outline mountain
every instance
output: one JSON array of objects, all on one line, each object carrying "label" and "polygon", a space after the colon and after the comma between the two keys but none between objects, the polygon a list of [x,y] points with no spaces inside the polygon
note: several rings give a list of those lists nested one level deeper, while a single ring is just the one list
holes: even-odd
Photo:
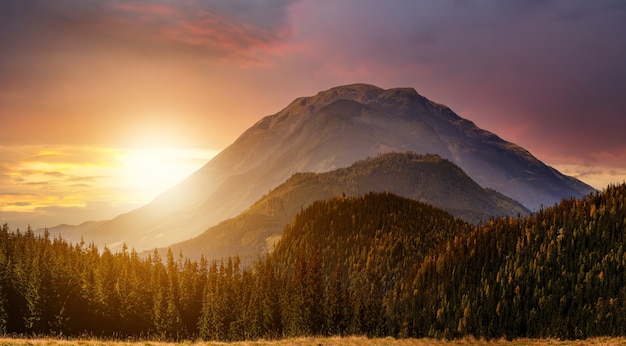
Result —
[{"label": "mountain", "polygon": [[298,98],[278,113],[265,117],[243,133],[237,140],[191,176],[158,197],[150,204],[115,218],[83,233],[84,238],[100,244],[120,244],[123,240],[138,250],[163,246],[198,235],[208,227],[239,214],[262,196],[294,174],[300,172],[325,172],[347,166],[358,160],[387,152],[411,152],[436,154],[456,164],[481,186],[490,188],[518,201],[531,210],[537,210],[542,205],[551,205],[568,196],[579,196],[594,191],[591,187],[573,178],[565,176],[535,158],[526,150],[474,125],[471,121],[461,118],[448,108],[424,98],[411,88],[382,89],[372,85],[354,84],[334,88],[320,92],[315,96]]},{"label": "mountain", "polygon": [[79,242],[84,235],[91,230],[99,227],[107,221],[90,221],[84,222],[78,225],[61,224],[49,229],[45,228],[36,229],[33,232],[38,235],[43,235],[47,232],[54,236],[59,236],[64,239],[69,240],[76,242]]},{"label": "mountain", "polygon": [[222,222],[206,231],[199,236],[170,247],[175,254],[181,252],[191,258],[200,258],[201,253],[210,258],[221,258],[238,255],[244,258],[255,258],[260,254],[272,249],[274,243],[281,237],[284,228],[298,212],[319,200],[326,200],[333,197],[365,195],[370,192],[387,192],[439,207],[453,215],[470,222],[477,223],[488,221],[491,216],[515,216],[528,214],[529,210],[513,200],[489,189],[484,189],[468,177],[459,167],[436,155],[420,155],[412,153],[389,153],[359,161],[348,167],[324,173],[297,173],[256,202],[248,209],[236,217]]},{"label": "mountain", "polygon": [[[370,194],[356,198],[319,201],[299,213],[288,227],[268,260],[278,272],[275,277],[288,277],[273,287],[290,292],[284,296],[296,305],[304,290],[306,305],[302,304],[296,313],[308,313],[316,292],[307,292],[307,285],[326,287],[326,311],[334,311],[339,320],[332,320],[331,328],[340,326],[339,334],[346,333],[355,315],[365,320],[359,332],[375,336],[384,335],[454,339],[470,335],[476,338],[545,338],[578,339],[592,337],[624,335],[626,319],[626,185],[622,184],[582,198],[564,199],[558,204],[524,217],[494,219],[481,226],[471,228],[438,209],[388,194]],[[287,323],[299,315],[287,313]],[[306,280],[313,272],[316,280]]]}]

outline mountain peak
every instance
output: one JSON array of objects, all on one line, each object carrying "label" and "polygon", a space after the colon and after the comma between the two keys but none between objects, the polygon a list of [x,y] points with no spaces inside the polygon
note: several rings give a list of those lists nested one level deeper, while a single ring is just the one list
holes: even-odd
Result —
[{"label": "mountain peak", "polygon": [[336,86],[324,91],[320,91],[317,95],[330,92],[336,92],[340,93],[345,92],[354,92],[362,94],[370,92],[380,92],[386,90],[375,85],[364,83],[354,83],[350,84]]},{"label": "mountain peak", "polygon": [[372,85],[359,83],[361,84],[352,84],[334,87],[324,91],[319,92],[314,98],[323,99],[347,99],[366,103],[371,99],[376,98],[385,89]]},{"label": "mountain peak", "polygon": [[[413,88],[400,88],[384,89],[374,85],[362,83],[355,83],[331,88],[317,93],[316,95],[307,97],[300,97],[291,102],[288,106],[276,114],[267,116],[255,124],[256,127],[270,128],[279,131],[288,131],[294,128],[290,125],[297,125],[304,121],[326,107],[338,101],[345,100],[353,101],[365,105],[405,104],[405,108],[410,108],[419,112],[423,112],[430,107],[442,107],[442,106],[432,102],[422,96]],[[286,128],[283,126],[289,124]]]},{"label": "mountain peak", "polygon": [[315,103],[331,103],[340,99],[345,99],[354,101],[365,104],[376,102],[383,102],[390,99],[401,99],[399,98],[426,100],[413,88],[406,87],[398,88],[384,89],[374,85],[360,83],[352,84],[334,87],[325,91],[321,91],[314,96],[307,99]]},{"label": "mountain peak", "polygon": [[[562,175],[544,164],[522,148],[478,127],[474,123],[455,114],[450,108],[427,99],[412,88],[400,88],[384,89],[374,85],[359,83],[334,87],[311,96],[298,98],[280,112],[266,117],[241,136],[233,145],[245,147],[256,154],[262,145],[266,151],[264,156],[255,155],[256,162],[266,164],[274,160],[281,161],[280,166],[287,167],[283,172],[288,175],[301,171],[321,172],[347,166],[364,157],[392,151],[400,152],[409,151],[426,154],[436,154],[456,164],[483,187],[491,188],[519,201],[531,210],[537,210],[543,205],[552,205],[565,196],[580,196],[593,191],[591,187],[577,180]],[[259,141],[259,135],[268,136],[268,141]],[[272,185],[276,186],[280,181],[274,179]],[[339,100],[349,100],[355,103],[345,102]]]},{"label": "mountain peak", "polygon": [[370,84],[350,84],[321,91],[313,96],[297,98],[281,111],[265,117],[247,130],[232,144],[189,178],[159,197],[152,203],[93,229],[90,233],[103,236],[99,243],[124,242],[141,249],[138,243],[148,241],[147,247],[163,246],[198,235],[206,228],[237,215],[250,206],[262,196],[294,174],[300,172],[323,173],[352,165],[355,161],[389,152],[412,152],[420,154],[436,154],[456,165],[481,187],[494,190],[521,203],[530,210],[552,205],[566,197],[580,196],[594,191],[591,187],[571,177],[566,177],[537,159],[524,149],[476,126],[470,121],[462,118],[447,107],[429,100],[410,88],[383,89]]}]

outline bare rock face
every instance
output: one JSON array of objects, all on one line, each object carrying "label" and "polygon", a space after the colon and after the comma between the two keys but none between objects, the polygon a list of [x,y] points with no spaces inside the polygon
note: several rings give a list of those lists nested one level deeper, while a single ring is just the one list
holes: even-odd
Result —
[{"label": "bare rock face", "polygon": [[209,227],[240,213],[261,197],[297,172],[323,172],[349,166],[356,161],[382,153],[411,151],[420,154],[436,154],[460,167],[466,174],[484,188],[489,188],[518,201],[530,210],[537,210],[541,205],[550,206],[565,197],[580,196],[594,191],[591,187],[573,178],[565,176],[537,159],[524,149],[476,126],[472,122],[460,117],[448,108],[424,98],[413,89],[403,88],[385,90],[371,85],[354,84],[323,91],[314,96],[299,98],[278,113],[265,117],[246,131],[232,144],[190,177],[155,199],[152,203],[76,234],[99,244],[119,244],[125,242],[139,250],[164,246],[196,236]]}]

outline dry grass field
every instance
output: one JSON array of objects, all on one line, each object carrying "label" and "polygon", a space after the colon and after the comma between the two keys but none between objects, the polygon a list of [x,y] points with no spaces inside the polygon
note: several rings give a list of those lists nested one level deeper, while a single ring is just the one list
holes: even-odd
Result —
[{"label": "dry grass field", "polygon": [[520,339],[511,341],[501,340],[491,340],[487,341],[467,338],[456,340],[414,339],[396,339],[390,338],[370,339],[363,337],[340,337],[322,338],[310,337],[308,338],[297,338],[268,341],[263,340],[226,343],[222,342],[200,342],[190,341],[173,343],[146,341],[110,341],[82,339],[78,340],[67,340],[48,338],[35,339],[13,338],[0,338],[0,346],[18,345],[23,346],[29,345],[36,346],[155,346],[206,346],[221,345],[244,346],[285,346],[289,345],[304,346],[334,345],[341,346],[419,346],[434,345],[438,346],[459,345],[496,345],[519,346],[546,345],[573,346],[578,345],[626,345],[626,338],[596,338],[584,340],[566,341],[551,339]]}]

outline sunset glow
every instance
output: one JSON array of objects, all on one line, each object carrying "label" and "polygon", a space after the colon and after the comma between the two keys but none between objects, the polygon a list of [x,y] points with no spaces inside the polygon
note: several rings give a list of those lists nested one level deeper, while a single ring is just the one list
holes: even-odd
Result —
[{"label": "sunset glow", "polygon": [[[145,204],[201,167],[215,155],[216,151],[197,149],[163,148],[147,148],[131,149],[88,147],[46,147],[24,146],[22,147],[0,147],[3,157],[12,157],[13,165],[2,165],[3,173],[0,183],[0,211],[4,215],[11,215],[13,219],[36,220],[49,220],[43,226],[57,225],[53,223],[83,222],[81,215],[73,216],[72,213],[81,209],[87,211],[97,220],[114,217],[118,213],[125,212]],[[3,217],[2,222],[12,221],[7,217]],[[58,215],[60,209],[68,212]]]},{"label": "sunset glow", "polygon": [[152,148],[148,149],[127,149],[120,153],[118,159],[120,163],[118,178],[121,186],[131,194],[136,194],[137,199],[145,203],[176,184],[198,169],[211,159],[218,152],[196,149]]},{"label": "sunset glow", "polygon": [[202,166],[263,117],[278,112],[296,98],[350,83],[369,83],[383,88],[410,87],[425,97],[445,105],[477,125],[523,147],[545,163],[577,177],[599,189],[624,180],[626,169],[626,142],[624,138],[626,99],[626,49],[626,6],[620,1],[480,2],[461,1],[399,2],[348,0],[327,5],[316,1],[218,1],[114,1],[37,0],[29,1],[0,1],[0,220],[16,227],[40,227],[110,218],[144,204]]}]

